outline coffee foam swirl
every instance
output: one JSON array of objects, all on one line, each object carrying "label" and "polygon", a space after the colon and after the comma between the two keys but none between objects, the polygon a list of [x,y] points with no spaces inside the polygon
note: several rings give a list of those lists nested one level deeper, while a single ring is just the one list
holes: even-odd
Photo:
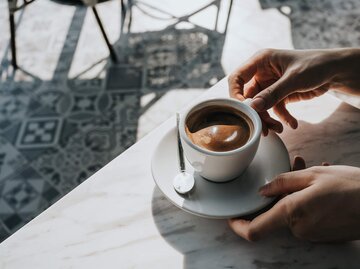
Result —
[{"label": "coffee foam swirl", "polygon": [[230,151],[245,145],[252,135],[254,127],[252,122],[248,116],[232,107],[212,105],[192,112],[187,118],[185,127],[187,135],[194,144],[206,149],[213,151],[221,152]]}]

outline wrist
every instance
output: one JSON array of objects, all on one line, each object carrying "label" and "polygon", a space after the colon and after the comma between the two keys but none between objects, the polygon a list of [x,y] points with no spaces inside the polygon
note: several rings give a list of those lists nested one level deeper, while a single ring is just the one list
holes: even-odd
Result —
[{"label": "wrist", "polygon": [[360,70],[360,48],[346,48],[344,49],[334,49],[329,51],[331,62],[329,66],[329,70],[331,73],[331,77],[329,81],[330,88],[336,91],[358,95],[360,95]]}]

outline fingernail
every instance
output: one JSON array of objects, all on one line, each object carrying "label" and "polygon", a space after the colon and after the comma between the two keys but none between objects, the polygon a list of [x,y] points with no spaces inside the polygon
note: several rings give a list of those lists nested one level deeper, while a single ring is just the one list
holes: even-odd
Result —
[{"label": "fingernail", "polygon": [[286,126],[287,124],[290,128],[295,129],[297,128],[297,122],[295,121],[286,121]]},{"label": "fingernail", "polygon": [[283,131],[283,126],[281,125],[277,126],[276,127],[276,132],[278,133],[282,133]]},{"label": "fingernail", "polygon": [[268,134],[268,130],[264,131],[266,130],[263,130],[262,133],[265,138]]},{"label": "fingernail", "polygon": [[243,101],[245,100],[245,97],[241,94],[237,93],[239,94],[236,94],[235,96],[238,100]]},{"label": "fingernail", "polygon": [[263,185],[262,187],[260,187],[258,191],[260,195],[264,195],[266,191],[266,189],[268,185],[269,184],[267,184]]},{"label": "fingernail", "polygon": [[258,97],[254,99],[251,104],[256,110],[260,111],[264,109],[265,107],[265,100],[263,98],[259,97]]},{"label": "fingernail", "polygon": [[293,121],[292,124],[292,126],[290,126],[294,129],[297,129],[298,125],[298,122],[297,121]]}]

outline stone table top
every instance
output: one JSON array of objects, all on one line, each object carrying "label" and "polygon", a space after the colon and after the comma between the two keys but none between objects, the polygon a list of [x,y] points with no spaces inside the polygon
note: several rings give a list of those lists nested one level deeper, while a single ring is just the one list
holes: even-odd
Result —
[{"label": "stone table top", "polygon": [[[297,240],[287,231],[272,234],[257,243],[250,243],[237,236],[229,229],[226,220],[211,220],[198,217],[182,211],[171,204],[160,192],[155,185],[151,175],[150,162],[154,149],[164,133],[175,125],[173,117],[159,127],[112,161],[79,186],[2,243],[0,245],[0,268],[173,268],[256,268],[260,269],[301,268],[360,268],[360,241],[337,244],[315,244]],[[297,154],[304,156],[309,166],[316,165],[325,160],[333,164],[344,164],[360,166],[359,122],[360,118],[360,110],[344,103],[330,95],[325,95],[314,100],[291,105],[290,109],[300,121],[298,130],[290,130],[287,126],[281,136],[292,157]],[[227,81],[223,79],[200,98],[227,95]]]}]

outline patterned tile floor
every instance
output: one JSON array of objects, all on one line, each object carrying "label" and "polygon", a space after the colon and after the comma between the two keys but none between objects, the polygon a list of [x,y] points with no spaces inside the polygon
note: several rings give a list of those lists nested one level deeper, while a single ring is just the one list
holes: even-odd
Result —
[{"label": "patterned tile floor", "polygon": [[[131,32],[120,34],[120,10],[118,1],[111,1],[98,5],[100,15],[120,58],[119,64],[112,64],[107,58],[107,51],[92,15],[86,8],[60,5],[48,0],[38,0],[17,16],[18,28],[18,58],[21,68],[14,73],[8,62],[7,1],[0,2],[0,30],[4,34],[0,41],[1,64],[0,69],[0,242],[79,184],[191,100],[234,68],[261,47],[302,48],[358,46],[360,42],[360,5],[358,1],[305,1],[287,0],[235,1],[227,34],[213,30],[215,9],[212,7],[194,16],[193,20],[198,26],[190,28],[186,25],[180,28],[171,25],[174,21],[153,20],[135,8]],[[156,5],[169,12],[174,12],[177,16],[187,14],[210,1],[173,1],[159,0]],[[223,26],[227,16],[227,1],[222,1],[219,21]]]}]

